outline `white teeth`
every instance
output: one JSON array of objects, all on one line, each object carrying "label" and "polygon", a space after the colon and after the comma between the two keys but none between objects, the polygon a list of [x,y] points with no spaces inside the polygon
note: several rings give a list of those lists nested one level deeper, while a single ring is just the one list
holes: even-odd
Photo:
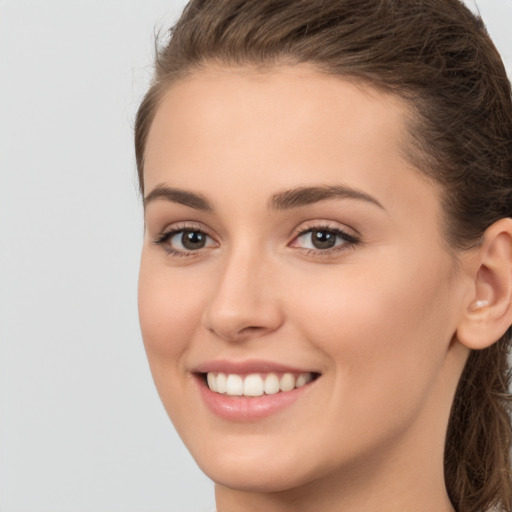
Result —
[{"label": "white teeth", "polygon": [[307,373],[305,374],[301,374],[297,377],[295,385],[298,388],[303,386],[308,383],[312,380],[312,375],[311,373]]},{"label": "white teeth", "polygon": [[286,373],[281,377],[280,382],[280,388],[282,392],[291,391],[295,386],[295,378],[292,374],[288,373]]},{"label": "white teeth", "polygon": [[226,392],[228,395],[239,396],[243,395],[244,387],[243,380],[241,376],[236,374],[230,374],[227,376],[226,387]]},{"label": "white teeth", "polygon": [[259,396],[263,395],[264,388],[263,379],[257,374],[253,374],[245,377],[243,386],[244,392],[243,394],[247,396]]},{"label": "white teeth", "polygon": [[217,387],[216,391],[219,393],[226,393],[227,387],[227,378],[226,374],[222,373],[218,373],[217,376]]},{"label": "white teeth", "polygon": [[271,373],[266,376],[264,383],[264,390],[265,394],[274,394],[280,391],[279,383],[279,379],[276,374]]},{"label": "white teeth", "polygon": [[216,375],[210,372],[210,373],[207,374],[207,382],[210,389],[211,390],[217,392],[218,392],[217,380],[218,378]]},{"label": "white teeth", "polygon": [[269,395],[281,392],[287,392],[305,385],[313,380],[313,374],[308,372],[295,375],[291,373],[283,373],[280,378],[276,373],[270,373],[265,375],[257,374],[250,374],[243,377],[237,374],[231,374],[207,372],[207,382],[210,390],[219,393],[234,396],[244,396],[257,397],[265,394]]}]

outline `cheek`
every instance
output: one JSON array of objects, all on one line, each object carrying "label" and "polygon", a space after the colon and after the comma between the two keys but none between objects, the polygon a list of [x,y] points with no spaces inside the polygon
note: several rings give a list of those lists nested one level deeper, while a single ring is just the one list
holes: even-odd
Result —
[{"label": "cheek", "polygon": [[139,278],[138,301],[139,317],[142,335],[152,372],[157,382],[159,370],[168,371],[173,366],[177,366],[182,359],[181,355],[186,351],[200,320],[201,308],[193,289],[182,279],[177,278],[172,270],[143,253],[141,263]]},{"label": "cheek", "polygon": [[442,368],[451,339],[456,327],[454,310],[449,308],[453,277],[449,263],[443,257],[429,262],[401,263],[405,259],[389,257],[389,261],[382,260],[379,267],[366,265],[362,268],[342,267],[324,276],[317,274],[310,277],[310,281],[301,283],[300,287],[309,293],[291,293],[295,298],[295,318],[307,339],[329,357],[334,391],[332,404],[343,403],[353,412],[368,417],[391,406],[395,411],[411,411],[411,406],[418,405],[432,387]]},{"label": "cheek", "polygon": [[200,322],[201,308],[197,295],[192,288],[169,268],[143,252],[140,269],[138,299],[139,318],[144,345],[150,368],[157,391],[166,410],[172,421],[193,415],[190,404],[183,398],[187,381],[182,378],[185,373],[184,364],[191,340]]}]

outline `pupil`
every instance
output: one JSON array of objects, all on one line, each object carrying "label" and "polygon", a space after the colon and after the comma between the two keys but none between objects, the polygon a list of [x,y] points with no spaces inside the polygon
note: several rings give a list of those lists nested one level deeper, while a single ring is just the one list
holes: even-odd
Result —
[{"label": "pupil", "polygon": [[190,250],[195,250],[203,248],[205,244],[205,236],[203,233],[196,231],[185,231],[182,236],[182,243],[184,247]]},{"label": "pupil", "polygon": [[312,235],[312,242],[315,248],[320,249],[326,249],[334,247],[336,240],[336,234],[328,231],[321,231],[313,230]]}]

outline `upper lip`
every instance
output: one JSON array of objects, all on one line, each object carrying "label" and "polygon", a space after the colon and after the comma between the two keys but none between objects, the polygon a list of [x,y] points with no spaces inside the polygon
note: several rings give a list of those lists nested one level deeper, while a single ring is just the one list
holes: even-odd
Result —
[{"label": "upper lip", "polygon": [[284,373],[318,373],[313,370],[294,367],[276,362],[261,360],[231,361],[227,360],[214,360],[201,363],[190,370],[194,373],[222,372],[229,374],[271,373],[269,372]]}]

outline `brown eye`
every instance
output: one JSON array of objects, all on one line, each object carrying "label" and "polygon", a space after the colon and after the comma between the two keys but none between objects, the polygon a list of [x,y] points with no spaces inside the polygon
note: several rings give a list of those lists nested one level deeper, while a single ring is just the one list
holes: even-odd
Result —
[{"label": "brown eye", "polygon": [[323,227],[319,226],[304,230],[299,234],[291,244],[292,247],[303,249],[313,252],[329,254],[333,251],[344,249],[355,245],[359,243],[359,239],[337,228]]},{"label": "brown eye", "polygon": [[317,249],[328,249],[334,247],[336,244],[337,237],[338,235],[334,232],[326,230],[319,230],[313,229],[311,232],[311,242],[313,246]]},{"label": "brown eye", "polygon": [[196,252],[215,247],[218,245],[213,238],[204,232],[198,229],[177,229],[161,235],[155,239],[155,243],[163,247],[168,254],[180,256],[194,255]]},{"label": "brown eye", "polygon": [[[207,235],[199,231],[192,231],[184,230],[181,234],[181,245],[186,249],[191,251],[201,249],[205,247],[207,239]],[[176,236],[180,237],[180,233]]]}]

